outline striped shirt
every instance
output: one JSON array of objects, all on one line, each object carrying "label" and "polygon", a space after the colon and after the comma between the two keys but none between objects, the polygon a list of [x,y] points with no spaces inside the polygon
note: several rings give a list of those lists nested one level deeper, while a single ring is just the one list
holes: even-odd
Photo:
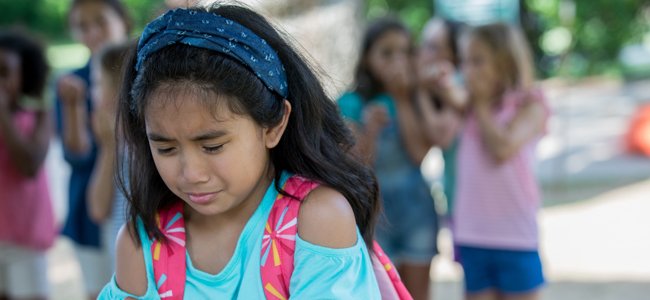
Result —
[{"label": "striped shirt", "polygon": [[[500,164],[495,162],[483,145],[478,122],[474,116],[470,114],[461,133],[457,164],[456,206],[454,211],[455,227],[454,234],[456,242],[461,245],[511,250],[535,250],[538,246],[538,237],[537,214],[541,201],[541,197],[533,168],[535,147],[538,141],[537,137],[526,144],[510,159]],[[515,116],[523,101],[523,93],[509,92],[504,97],[503,106],[493,113],[497,124],[505,127]],[[535,101],[540,101],[547,108],[545,99],[540,91],[535,91]],[[545,122],[549,116],[547,112]]]}]

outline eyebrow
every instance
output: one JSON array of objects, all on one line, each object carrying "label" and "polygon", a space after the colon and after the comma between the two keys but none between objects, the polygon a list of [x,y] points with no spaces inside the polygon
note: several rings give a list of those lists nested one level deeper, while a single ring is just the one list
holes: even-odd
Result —
[{"label": "eyebrow", "polygon": [[[222,130],[218,130],[216,131],[210,131],[203,133],[191,138],[192,141],[202,141],[214,139],[227,135],[227,131]],[[154,133],[148,133],[147,135],[149,140],[156,142],[168,142],[175,141],[172,139],[164,136],[160,134]]]}]

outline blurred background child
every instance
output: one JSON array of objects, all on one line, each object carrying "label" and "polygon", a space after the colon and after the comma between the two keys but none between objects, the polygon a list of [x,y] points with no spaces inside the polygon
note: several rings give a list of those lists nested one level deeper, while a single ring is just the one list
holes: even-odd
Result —
[{"label": "blurred background child", "polygon": [[378,227],[376,238],[397,267],[407,288],[415,299],[427,299],[430,280],[429,271],[432,258],[437,254],[436,240],[438,228],[437,215],[432,198],[420,170],[420,165],[431,144],[414,97],[415,79],[413,62],[414,48],[411,34],[400,21],[392,18],[383,18],[375,21],[368,26],[362,44],[353,90],[343,95],[338,101],[341,112],[348,121],[357,138],[357,150],[364,160],[373,166],[379,183],[386,224]]},{"label": "blurred background child", "polygon": [[447,202],[445,215],[448,217],[452,216],[456,171],[457,140],[455,134],[459,125],[458,116],[464,108],[465,95],[462,86],[462,80],[460,74],[460,55],[458,49],[457,40],[462,29],[462,24],[436,17],[427,22],[422,33],[422,39],[418,54],[419,80],[421,91],[432,105],[434,110],[431,114],[427,114],[425,118],[437,126],[439,130],[430,130],[432,142],[441,149],[444,162],[443,187]]},{"label": "blurred background child", "polygon": [[545,100],[540,90],[533,86],[533,72],[530,51],[523,36],[517,28],[498,23],[478,27],[470,31],[461,41],[461,51],[463,58],[463,73],[469,97],[469,108],[461,135],[457,162],[458,172],[456,203],[454,211],[455,239],[458,246],[465,277],[466,299],[539,299],[539,289],[544,283],[542,268],[538,250],[537,212],[542,201],[533,170],[534,152],[537,141],[542,137],[549,114]]},{"label": "blurred background child", "polygon": [[47,270],[46,250],[53,244],[56,231],[44,164],[51,134],[51,121],[49,112],[45,109],[43,94],[49,69],[42,46],[30,38],[26,32],[4,31],[0,33],[0,193],[1,197],[0,206],[0,299],[45,299],[49,293]]},{"label": "blurred background child", "polygon": [[[63,233],[73,241],[83,274],[84,284],[88,297],[94,299],[104,284],[110,279],[111,271],[110,264],[99,226],[89,218],[86,198],[88,185],[97,155],[96,139],[91,128],[90,116],[93,110],[93,105],[90,99],[91,81],[91,66],[90,61],[83,67],[58,79],[56,107],[57,127],[58,134],[62,137],[64,157],[71,168],[68,193],[69,199],[68,214]],[[125,41],[130,28],[130,22],[125,8],[119,0],[73,0],[67,17],[73,37],[87,47],[93,56],[105,45]]]},{"label": "blurred background child", "polygon": [[92,77],[94,84],[92,92],[93,103],[95,109],[92,116],[92,127],[98,147],[98,158],[93,170],[87,196],[89,215],[96,223],[110,228],[103,240],[107,244],[106,248],[114,266],[115,252],[115,241],[120,227],[125,223],[126,215],[126,199],[124,194],[117,184],[116,179],[116,155],[122,155],[118,150],[121,139],[116,136],[116,121],[118,94],[120,87],[121,75],[123,60],[132,44],[126,43],[110,45],[101,50],[94,59]]}]

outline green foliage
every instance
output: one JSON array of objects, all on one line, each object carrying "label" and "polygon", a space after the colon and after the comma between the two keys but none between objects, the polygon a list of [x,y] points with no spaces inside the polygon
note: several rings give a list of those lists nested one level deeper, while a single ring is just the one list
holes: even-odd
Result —
[{"label": "green foliage", "polygon": [[[523,27],[531,43],[537,59],[538,67],[542,76],[566,75],[571,76],[583,76],[595,74],[620,74],[623,70],[617,58],[623,46],[642,42],[644,35],[650,35],[650,2],[645,0],[521,0],[522,4]],[[417,35],[434,10],[434,0],[366,0],[366,17],[370,19],[393,12],[402,18]],[[566,46],[562,53],[557,52],[558,47]],[[558,35],[557,33],[570,33],[567,46],[567,35]],[[545,43],[548,49],[543,49]]]},{"label": "green foliage", "polygon": [[433,0],[366,0],[366,10],[365,14],[367,19],[373,19],[391,13],[395,14],[402,19],[413,32],[417,36],[426,22],[433,14],[434,9]]},{"label": "green foliage", "polygon": [[66,31],[65,11],[66,9],[62,4],[68,5],[65,1],[48,0],[24,0],[20,1],[12,0],[0,0],[0,27],[18,26],[28,28],[37,33],[50,39],[58,39],[62,37]]},{"label": "green foliage", "polygon": [[[0,28],[19,26],[27,28],[45,38],[50,42],[57,43],[70,41],[67,28],[67,15],[71,0],[0,0]],[[135,24],[134,33],[139,33],[147,22],[151,20],[163,6],[162,1],[158,0],[122,0],[126,5]]]},{"label": "green foliage", "polygon": [[[650,3],[646,0],[620,0],[616,1],[604,0],[577,0],[573,1],[561,0],[524,0],[529,9],[541,19],[542,31],[547,32],[559,27],[565,28],[571,33],[572,39],[571,44],[567,52],[560,57],[560,62],[550,70],[550,75],[557,75],[582,76],[594,74],[616,74],[621,72],[621,67],[617,59],[620,51],[624,46],[636,43],[641,43],[644,35],[650,32]],[[571,3],[575,5],[573,10]]]},{"label": "green foliage", "polygon": [[[626,45],[642,42],[644,35],[650,36],[650,1],[642,0],[520,0],[525,5],[521,6],[534,17],[524,22],[524,27],[537,56],[540,69],[545,76],[558,75],[582,76],[591,74],[616,73],[621,71],[621,67],[617,59],[620,49]],[[27,28],[45,38],[51,44],[70,42],[67,27],[67,12],[71,0],[0,0],[0,28],[19,25]],[[373,19],[391,12],[402,18],[417,37],[425,23],[434,13],[434,0],[365,0],[365,15],[367,19]],[[138,34],[147,22],[162,11],[163,0],[124,0],[134,21],[134,35]],[[570,32],[570,43],[566,51],[558,54],[558,44],[554,42],[553,35],[544,35],[550,32],[566,32]],[[544,44],[550,45],[548,50],[543,49]]]}]

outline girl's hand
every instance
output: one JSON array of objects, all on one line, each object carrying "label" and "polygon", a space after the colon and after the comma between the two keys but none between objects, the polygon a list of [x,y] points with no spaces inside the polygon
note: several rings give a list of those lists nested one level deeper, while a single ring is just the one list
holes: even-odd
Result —
[{"label": "girl's hand", "polygon": [[427,90],[438,93],[445,92],[453,88],[453,77],[454,69],[451,63],[444,61],[445,62],[440,62],[435,65],[424,66],[420,66],[418,72],[418,84]]},{"label": "girl's hand", "polygon": [[382,129],[389,123],[390,119],[386,107],[376,104],[369,105],[364,109],[363,116],[363,121],[365,125],[365,130],[367,134],[374,138],[374,137],[378,136]]},{"label": "girl's hand", "polygon": [[97,142],[102,146],[105,146],[114,144],[115,138],[115,116],[112,114],[104,110],[97,110],[92,116],[92,129],[94,134],[97,138]]},{"label": "girl's hand", "polygon": [[446,61],[436,63],[435,65],[424,65],[419,67],[418,72],[418,89],[424,91],[442,101],[443,106],[448,106],[461,113],[466,109],[468,98],[465,90],[454,77],[455,71],[453,64]]},{"label": "girl's hand", "polygon": [[58,88],[60,95],[61,100],[63,104],[68,105],[78,105],[84,103],[87,88],[85,82],[78,76],[71,74],[61,77],[58,83]]}]

